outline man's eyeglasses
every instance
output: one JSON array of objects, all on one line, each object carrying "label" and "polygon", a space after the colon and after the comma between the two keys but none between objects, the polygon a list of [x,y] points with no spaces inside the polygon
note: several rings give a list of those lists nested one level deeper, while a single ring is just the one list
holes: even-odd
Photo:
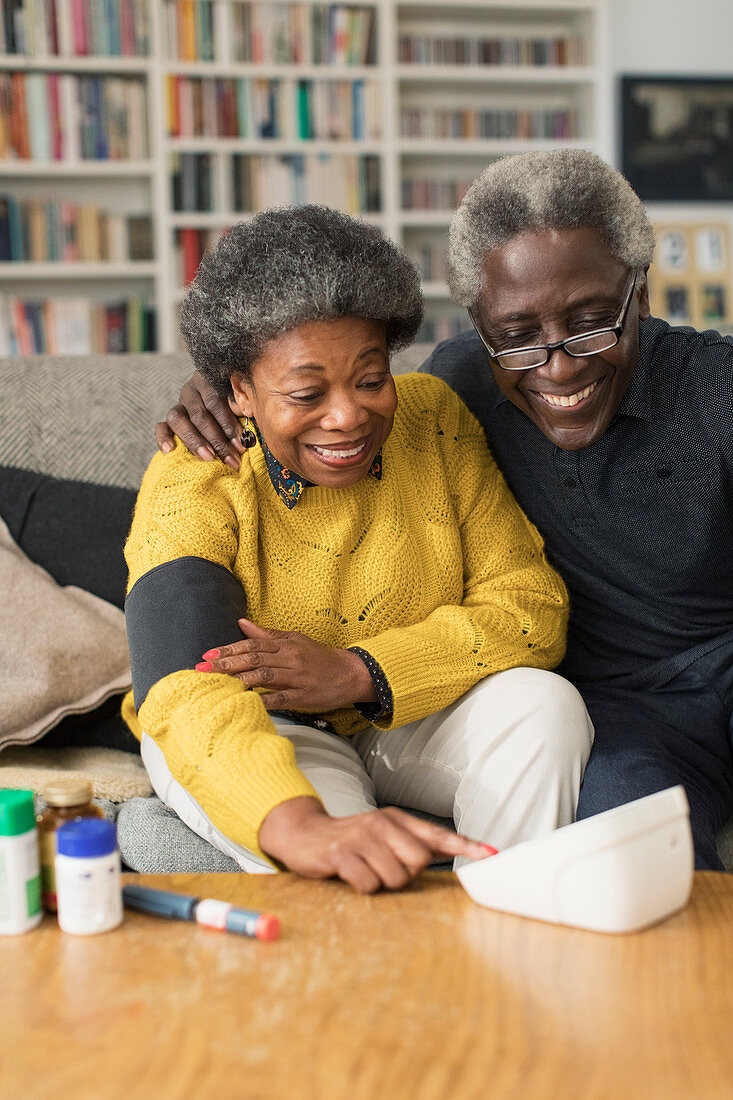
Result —
[{"label": "man's eyeglasses", "polygon": [[606,351],[618,344],[624,330],[631,301],[636,283],[636,273],[633,273],[616,323],[611,327],[607,327],[576,335],[551,344],[526,347],[513,348],[498,352],[493,349],[485,338],[471,310],[468,310],[471,321],[490,357],[504,369],[510,371],[527,370],[547,364],[555,350],[562,348],[569,356],[581,358]]}]

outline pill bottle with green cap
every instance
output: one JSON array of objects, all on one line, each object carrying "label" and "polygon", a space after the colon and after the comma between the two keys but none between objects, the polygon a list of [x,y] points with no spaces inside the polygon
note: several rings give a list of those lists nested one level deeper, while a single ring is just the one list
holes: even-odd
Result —
[{"label": "pill bottle with green cap", "polygon": [[28,931],[38,925],[42,917],[38,847],[33,792],[26,790],[0,789],[0,934],[15,935]]},{"label": "pill bottle with green cap", "polygon": [[60,826],[56,834],[55,874],[59,927],[65,932],[76,935],[92,935],[107,931],[118,926],[123,918],[119,852],[117,848],[115,825],[110,821],[91,818],[80,818]]}]

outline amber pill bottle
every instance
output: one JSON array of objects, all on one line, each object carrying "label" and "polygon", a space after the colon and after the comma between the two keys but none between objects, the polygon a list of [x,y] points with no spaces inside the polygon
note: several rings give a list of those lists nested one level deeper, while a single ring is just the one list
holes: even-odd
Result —
[{"label": "amber pill bottle", "polygon": [[92,803],[93,792],[91,782],[82,778],[68,778],[53,781],[47,784],[41,794],[47,806],[37,817],[41,878],[42,902],[45,909],[54,914],[57,910],[56,887],[54,865],[56,853],[56,831],[61,825],[78,818],[103,818],[103,812]]}]

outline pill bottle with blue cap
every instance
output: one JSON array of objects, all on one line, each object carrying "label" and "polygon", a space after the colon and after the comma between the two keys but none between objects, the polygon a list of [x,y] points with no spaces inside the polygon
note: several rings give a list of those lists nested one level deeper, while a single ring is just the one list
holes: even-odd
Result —
[{"label": "pill bottle with blue cap", "polygon": [[114,824],[105,820],[86,818],[66,823],[59,828],[57,834],[57,853],[55,859],[56,887],[59,927],[65,932],[76,935],[92,935],[110,930],[121,924],[123,917],[119,855]]},{"label": "pill bottle with blue cap", "polygon": [[0,794],[0,935],[15,935],[23,933],[37,926],[41,919],[39,858],[33,793],[29,790],[1,789]]}]

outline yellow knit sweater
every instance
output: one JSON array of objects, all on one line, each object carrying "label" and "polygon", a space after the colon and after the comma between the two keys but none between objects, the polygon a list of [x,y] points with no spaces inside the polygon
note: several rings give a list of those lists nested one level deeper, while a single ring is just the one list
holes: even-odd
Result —
[{"label": "yellow knit sweater", "polygon": [[[394,711],[383,728],[396,728],[448,706],[486,675],[520,665],[552,669],[563,656],[568,607],[566,587],[544,558],[542,539],[514,500],[487,449],[481,427],[459,399],[441,380],[422,374],[397,377],[398,406],[393,431],[383,448],[383,480],[367,477],[348,489],[309,487],[289,511],[273,489],[259,445],[244,454],[240,471],[193,457],[180,443],[170,456],[155,455],[143,481],[126,550],[130,588],[151,569],[184,556],[196,556],[228,568],[246,592],[248,617],[263,626],[301,631],[332,647],[361,646],[382,667],[394,697]],[[194,796],[215,825],[232,840],[261,855],[257,832],[267,813],[284,800],[316,793],[297,767],[290,741],[277,735],[258,692],[225,675],[183,670],[161,678],[150,690],[131,726],[139,734],[141,726],[161,747],[172,775]],[[336,730],[348,735],[367,725],[357,710],[350,708],[327,715]]]}]

